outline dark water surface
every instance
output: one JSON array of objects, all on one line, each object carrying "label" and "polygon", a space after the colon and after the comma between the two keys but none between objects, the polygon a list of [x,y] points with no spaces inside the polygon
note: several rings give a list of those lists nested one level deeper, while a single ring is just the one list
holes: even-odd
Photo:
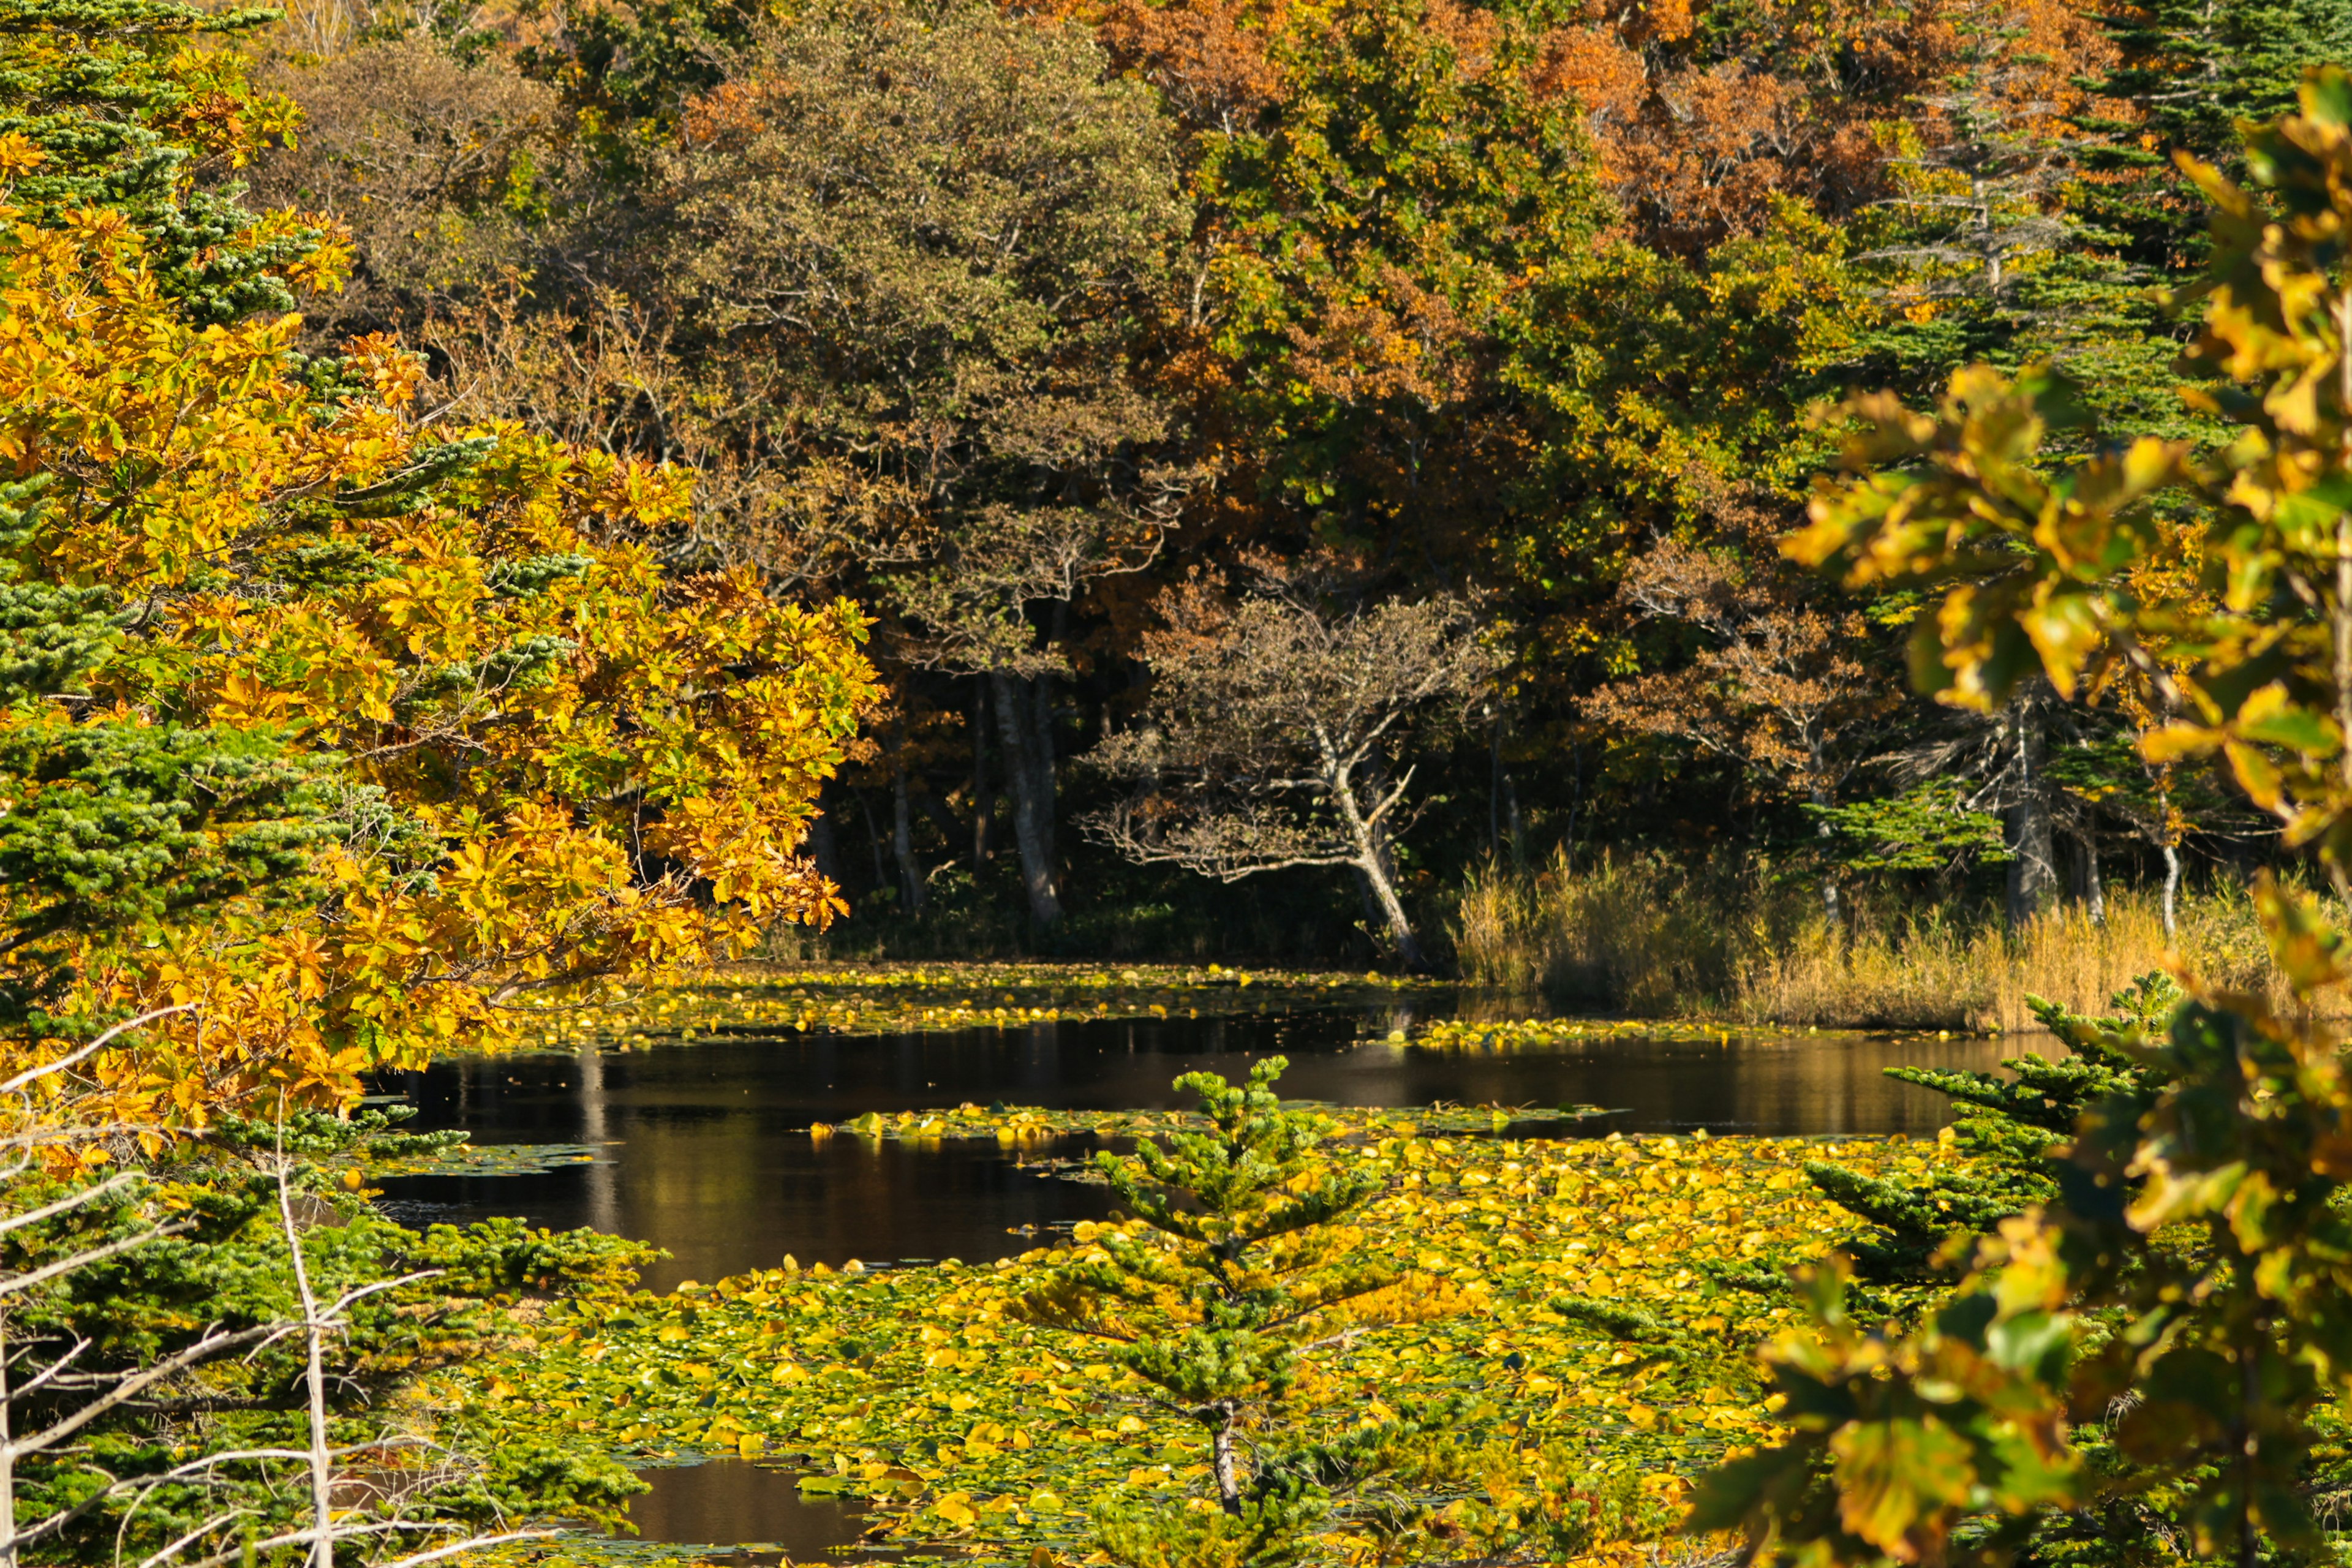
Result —
[{"label": "dark water surface", "polygon": [[736,1546],[746,1563],[788,1563],[821,1560],[830,1551],[857,1540],[866,1506],[861,1501],[802,1494],[790,1472],[725,1458],[639,1472],[649,1489],[629,1500],[629,1519],[639,1539],[651,1542]]},{"label": "dark water surface", "polygon": [[[872,1037],[727,1037],[648,1049],[446,1061],[383,1084],[418,1105],[418,1129],[467,1129],[479,1144],[574,1142],[605,1146],[607,1160],[537,1175],[387,1180],[387,1208],[411,1223],[513,1215],[554,1227],[589,1226],[647,1242],[672,1254],[645,1279],[656,1290],[781,1263],[997,1258],[1036,1246],[1043,1226],[1102,1216],[1105,1191],[1045,1177],[992,1142],[906,1142],[807,1136],[811,1122],[972,1102],[1108,1110],[1177,1107],[1171,1079],[1202,1068],[1236,1078],[1268,1053],[1290,1057],[1285,1095],[1361,1106],[1592,1104],[1624,1109],[1594,1130],[1781,1134],[1927,1133],[1949,1119],[1942,1098],[1883,1077],[1889,1065],[1990,1068],[2017,1043],[1847,1036],[1734,1037],[1727,1043],[1620,1036],[1554,1049],[1478,1055],[1416,1050],[1386,1037],[1415,1021],[1402,1007],[1161,1020],[1061,1022],[1006,1029]],[[724,1562],[806,1561],[857,1541],[857,1510],[834,1499],[803,1499],[789,1473],[724,1460],[644,1474],[653,1489],[632,1503],[632,1521],[646,1542],[745,1545]]]},{"label": "dark water surface", "polygon": [[581,1142],[610,1146],[610,1162],[530,1176],[406,1178],[384,1184],[397,1213],[417,1221],[513,1215],[555,1227],[587,1226],[648,1242],[674,1255],[646,1279],[656,1289],[797,1260],[992,1259],[1034,1245],[1033,1228],[1100,1215],[1100,1190],[1039,1177],[993,1143],[810,1140],[810,1122],[971,1102],[1108,1110],[1176,1107],[1172,1078],[1201,1068],[1240,1078],[1252,1062],[1276,1050],[1291,1058],[1285,1095],[1363,1106],[1594,1104],[1625,1110],[1597,1129],[1837,1135],[1932,1131],[1948,1117],[1942,1098],[1882,1076],[1892,1064],[1990,1067],[2006,1051],[1998,1042],[1832,1036],[1699,1041],[1621,1037],[1559,1048],[1486,1055],[1423,1051],[1385,1039],[1400,1016],[1337,1010],[1237,1017],[1045,1024],[1011,1029],[866,1037],[725,1037],[647,1050],[450,1060],[383,1086],[410,1095],[422,1129],[465,1128],[479,1143]]}]

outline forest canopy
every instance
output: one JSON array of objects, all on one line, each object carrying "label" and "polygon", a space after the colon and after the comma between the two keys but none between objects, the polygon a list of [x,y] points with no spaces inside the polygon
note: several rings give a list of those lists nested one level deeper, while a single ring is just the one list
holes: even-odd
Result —
[{"label": "forest canopy", "polygon": [[[1915,692],[1900,660],[1924,601],[1899,583],[1830,582],[1781,553],[1843,433],[1838,400],[1874,387],[1920,396],[1968,364],[2053,367],[2099,405],[2193,444],[2226,437],[2172,386],[2206,242],[2177,154],[2235,167],[2241,118],[2284,110],[2306,66],[2344,53],[2352,22],[2315,0],[2185,5],[1456,6],[1448,0],[1011,8],[978,0],[834,0],[785,12],[698,1],[548,7],[299,6],[289,16],[24,7],[16,38],[76,37],[105,66],[103,92],[21,44],[10,186],[26,220],[152,277],[172,320],[245,343],[287,441],[383,410],[344,490],[449,499],[471,521],[387,500],[386,531],[478,552],[484,589],[417,589],[457,639],[401,656],[440,665],[362,693],[291,641],[268,657],[318,661],[304,698],[261,696],[234,717],[300,726],[352,785],[392,791],[431,753],[402,708],[435,681],[434,744],[506,744],[512,711],[449,696],[455,681],[538,692],[552,671],[620,746],[645,723],[565,626],[693,640],[668,611],[635,632],[588,605],[608,569],[677,583],[714,627],[750,613],[792,641],[855,605],[877,684],[835,689],[805,783],[779,756],[726,761],[795,804],[697,807],[807,822],[800,892],[724,900],[738,949],[795,910],[849,914],[831,952],[1214,951],[1486,964],[1457,893],[1478,867],[1738,865],[1716,893],[1787,933],[1938,907],[2019,930],[2062,903],[2100,913],[2111,885],[2159,887],[2168,930],[2183,886],[2231,885],[2273,852],[2227,780],[2196,759],[2151,763],[2136,744],[2161,719],[2126,681],[2062,697],[2029,680],[1988,710]],[[1312,641],[1420,696],[1366,721],[1323,676],[1232,728],[1210,671],[1292,665]],[[461,963],[490,989],[600,970],[576,911],[512,974],[492,943]],[[249,521],[161,551],[221,549],[256,584],[285,528],[270,477]],[[629,667],[740,735],[735,702],[679,644],[670,665]],[[709,907],[709,880],[655,835],[621,874]],[[352,584],[388,552],[304,517]],[[52,529],[106,500],[26,493]],[[632,776],[603,809],[660,785],[620,751],[595,765]],[[299,593],[353,594],[306,564]]]},{"label": "forest canopy", "polygon": [[[2011,924],[2139,878],[2166,888],[2249,868],[2261,835],[2192,769],[2153,773],[2131,754],[2144,719],[2120,692],[2063,703],[2030,686],[1986,714],[1915,696],[1898,661],[1916,596],[1819,580],[1779,553],[1838,441],[1835,400],[1870,387],[1922,395],[1966,363],[2057,366],[2104,405],[2190,441],[2220,438],[2168,385],[2186,330],[2166,294],[2194,285],[2205,242],[2176,153],[2232,163],[2239,119],[2288,109],[2304,69],[2352,47],[2352,21],[2323,0],[2116,4],[1457,5],[1450,0],[1360,0],[1318,8],[1195,0],[1022,9],[975,0],[833,0],[787,12],[677,0],[656,7],[310,8],[247,41],[263,92],[251,156],[215,158],[196,183],[279,212],[332,210],[351,236],[352,281],[306,313],[303,353],[389,332],[424,353],[419,407],[698,475],[681,527],[616,531],[682,570],[734,572],[781,604],[859,603],[886,696],[824,802],[811,849],[849,899],[851,951],[1210,947],[1422,957],[1470,868],[1616,851],[1685,860],[1729,849],[1837,922],[1865,906],[1980,900]],[[1083,831],[1085,822],[1192,808],[1139,797],[1129,759],[1212,621],[1244,637],[1267,564],[1355,633],[1460,612],[1483,648],[1483,676],[1453,720],[1384,735],[1372,772],[1414,781],[1419,809],[1383,819],[1350,870],[1284,869],[1214,895],[1138,834]],[[1307,789],[1297,832],[1345,832],[1337,794]]]}]

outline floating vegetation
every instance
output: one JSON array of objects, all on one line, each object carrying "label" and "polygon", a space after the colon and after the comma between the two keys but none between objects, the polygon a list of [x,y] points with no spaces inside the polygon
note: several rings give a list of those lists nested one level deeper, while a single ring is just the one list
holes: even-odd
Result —
[{"label": "floating vegetation", "polygon": [[590,1043],[637,1046],[689,1041],[712,1034],[753,1035],[818,1031],[851,1035],[1010,1027],[1090,1019],[1195,1017],[1347,1006],[1386,1007],[1447,989],[1438,983],[1411,977],[1202,967],[1023,964],[735,966],[707,981],[604,995],[547,1016],[528,1040],[544,1048],[562,1048]]},{"label": "floating vegetation", "polygon": [[[954,1108],[892,1113],[870,1112],[842,1124],[814,1123],[809,1131],[819,1139],[845,1134],[896,1142],[991,1138],[1007,1147],[1061,1138],[1089,1136],[1108,1140],[1173,1131],[1204,1131],[1209,1123],[1198,1112],[1180,1110],[1094,1110],[964,1104]],[[1312,1101],[1286,1101],[1289,1105],[1320,1111],[1328,1123],[1328,1136],[1343,1139],[1423,1133],[1499,1134],[1540,1124],[1583,1121],[1614,1114],[1607,1109],[1582,1104],[1555,1108],[1450,1105],[1394,1109],[1334,1107]]]},{"label": "floating vegetation", "polygon": [[[1948,1142],[1631,1137],[1551,1142],[1417,1135],[1372,1122],[1387,1113],[1358,1113],[1366,1142],[1332,1149],[1334,1159],[1377,1162],[1390,1186],[1366,1214],[1370,1246],[1412,1272],[1425,1320],[1351,1339],[1305,1396],[1330,1435],[1388,1418],[1390,1405],[1456,1392],[1476,1396],[1460,1438],[1518,1463],[1567,1466],[1591,1492],[1622,1499],[1655,1530],[1669,1524],[1687,1480],[1731,1449],[1767,1440],[1775,1429],[1753,1351],[1801,1316],[1776,1281],[1855,1223],[1807,1181],[1803,1163],[1827,1157],[1864,1176],[1888,1177],[1958,1159]],[[436,1377],[426,1393],[469,1441],[541,1440],[616,1451],[639,1463],[696,1451],[797,1466],[803,1491],[869,1499],[877,1539],[996,1561],[1029,1562],[1034,1551],[1083,1555],[1095,1501],[1198,1489],[1209,1462],[1201,1428],[1146,1403],[1134,1381],[1079,1337],[1020,1323],[1011,1309],[1052,1269],[1096,1247],[1106,1227],[1082,1223],[1066,1243],[982,1267],[953,1262],[886,1269],[782,1267],[658,1295],[610,1296],[552,1306],[519,1347]],[[1046,1113],[958,1110],[965,1126],[989,1125]],[[1159,1112],[1125,1126],[1169,1126]]]},{"label": "floating vegetation", "polygon": [[1432,1024],[1409,1037],[1401,1033],[1391,1037],[1392,1041],[1423,1048],[1458,1051],[1479,1050],[1550,1049],[1629,1038],[1728,1043],[1819,1036],[1818,1030],[1652,1019],[1568,1018],[1444,1019]]},{"label": "floating vegetation", "polygon": [[572,1143],[479,1145],[459,1142],[431,1150],[383,1153],[370,1152],[361,1167],[367,1177],[383,1179],[435,1175],[480,1177],[537,1174],[568,1167],[593,1163],[607,1157],[599,1146]]}]

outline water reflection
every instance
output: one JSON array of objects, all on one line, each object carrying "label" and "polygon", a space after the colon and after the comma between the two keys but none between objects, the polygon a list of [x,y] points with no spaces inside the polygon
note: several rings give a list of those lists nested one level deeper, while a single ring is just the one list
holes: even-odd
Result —
[{"label": "water reflection", "polygon": [[639,1472],[650,1489],[629,1500],[628,1517],[638,1539],[648,1542],[722,1547],[719,1561],[750,1563],[793,1563],[825,1559],[835,1549],[856,1542],[863,1529],[863,1502],[802,1494],[793,1474],[731,1458]]},{"label": "water reflection", "polygon": [[580,1142],[613,1144],[612,1162],[527,1177],[409,1179],[386,1184],[404,1217],[467,1219],[509,1213],[557,1227],[584,1225],[651,1242],[675,1255],[646,1279],[655,1289],[777,1264],[789,1252],[804,1263],[953,1257],[975,1262],[1024,1249],[1034,1228],[1101,1215],[1101,1191],[1038,1177],[995,1146],[954,1142],[920,1148],[839,1137],[819,1145],[804,1135],[809,1122],[976,1100],[1106,1110],[1179,1105],[1169,1080],[1196,1068],[1238,1076],[1266,1053],[1289,1055],[1286,1094],[1354,1105],[1593,1103],[1627,1109],[1612,1128],[1781,1134],[1927,1133],[1948,1118],[1942,1098],[1882,1076],[1892,1064],[1986,1068],[2016,1047],[1987,1041],[1826,1036],[1699,1041],[1618,1037],[1548,1051],[1454,1056],[1402,1047],[1382,1037],[1401,1021],[1392,1015],[1333,1010],[1240,1017],[1043,1024],[1017,1029],[877,1037],[730,1037],[647,1051],[450,1061],[388,1084],[413,1096],[424,1128],[464,1127],[481,1142]]}]

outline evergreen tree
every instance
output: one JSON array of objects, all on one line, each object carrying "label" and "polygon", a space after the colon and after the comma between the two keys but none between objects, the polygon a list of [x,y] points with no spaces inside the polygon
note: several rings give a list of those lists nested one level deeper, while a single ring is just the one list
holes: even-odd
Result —
[{"label": "evergreen tree", "polygon": [[6,203],[34,223],[55,226],[73,213],[106,208],[141,231],[157,283],[198,325],[229,321],[257,311],[284,312],[295,307],[288,279],[311,268],[327,254],[320,220],[287,212],[257,216],[241,205],[241,188],[219,177],[245,165],[272,140],[290,133],[299,116],[290,99],[254,89],[235,52],[200,46],[236,37],[275,18],[275,11],[247,7],[215,11],[173,0],[0,0],[0,174],[11,176]]},{"label": "evergreen tree", "polygon": [[1808,1163],[1807,1174],[1826,1195],[1869,1223],[1871,1230],[1847,1245],[1859,1281],[1896,1290],[1873,1304],[1894,1309],[1920,1306],[1926,1299],[1899,1289],[1949,1282],[1943,1262],[1956,1237],[1971,1240],[1997,1230],[2001,1221],[2056,1197],[2061,1188],[2053,1155],[2072,1138],[2084,1110],[2113,1095],[2148,1093],[2159,1080],[2155,1071],[2117,1048],[2113,1042],[2128,1030],[2158,1031],[2182,999],[2179,987],[2160,973],[2150,973],[2111,998],[2114,1016],[2078,1016],[2045,1001],[2033,1003],[2037,1016],[2069,1052],[2062,1060],[2027,1054],[2002,1061],[2000,1072],[1905,1067],[1889,1069],[1887,1076],[1944,1094],[1963,1108],[1953,1134],[1973,1163],[1937,1168],[1918,1178],[1870,1178],[1825,1162]]},{"label": "evergreen tree", "polygon": [[1100,1235],[1099,1252],[1079,1258],[1024,1301],[1030,1321],[1108,1341],[1116,1360],[1154,1391],[1152,1401],[1195,1421],[1208,1436],[1217,1511],[1144,1506],[1099,1510],[1100,1542],[1116,1562],[1144,1566],[1179,1562],[1280,1564],[1297,1560],[1307,1532],[1328,1510],[1332,1489],[1358,1480],[1370,1465],[1396,1462],[1419,1423],[1405,1421],[1360,1429],[1331,1446],[1301,1437],[1297,1389],[1312,1358],[1365,1323],[1363,1299],[1396,1281],[1394,1271],[1364,1261],[1364,1234],[1346,1222],[1385,1185],[1377,1167],[1340,1163],[1318,1151],[1324,1129],[1313,1113],[1283,1108],[1272,1087],[1288,1062],[1277,1056],[1258,1063],[1242,1087],[1204,1072],[1178,1078],[1174,1087],[1197,1092],[1211,1130],[1139,1142],[1134,1157],[1100,1153],[1097,1163],[1131,1223]]},{"label": "evergreen tree", "polygon": [[2140,4],[2109,10],[2103,20],[2117,49],[2116,63],[2088,87],[2122,111],[2082,122],[2093,139],[2081,151],[2081,163],[2088,177],[2077,200],[2086,221],[2119,240],[2123,258],[2153,276],[2192,269],[2204,254],[2207,208],[2174,167],[2174,155],[2184,153],[2238,173],[2241,121],[2269,121],[2293,111],[2305,69],[2320,64],[2352,62],[2352,9],[2335,0],[2140,0]]}]

